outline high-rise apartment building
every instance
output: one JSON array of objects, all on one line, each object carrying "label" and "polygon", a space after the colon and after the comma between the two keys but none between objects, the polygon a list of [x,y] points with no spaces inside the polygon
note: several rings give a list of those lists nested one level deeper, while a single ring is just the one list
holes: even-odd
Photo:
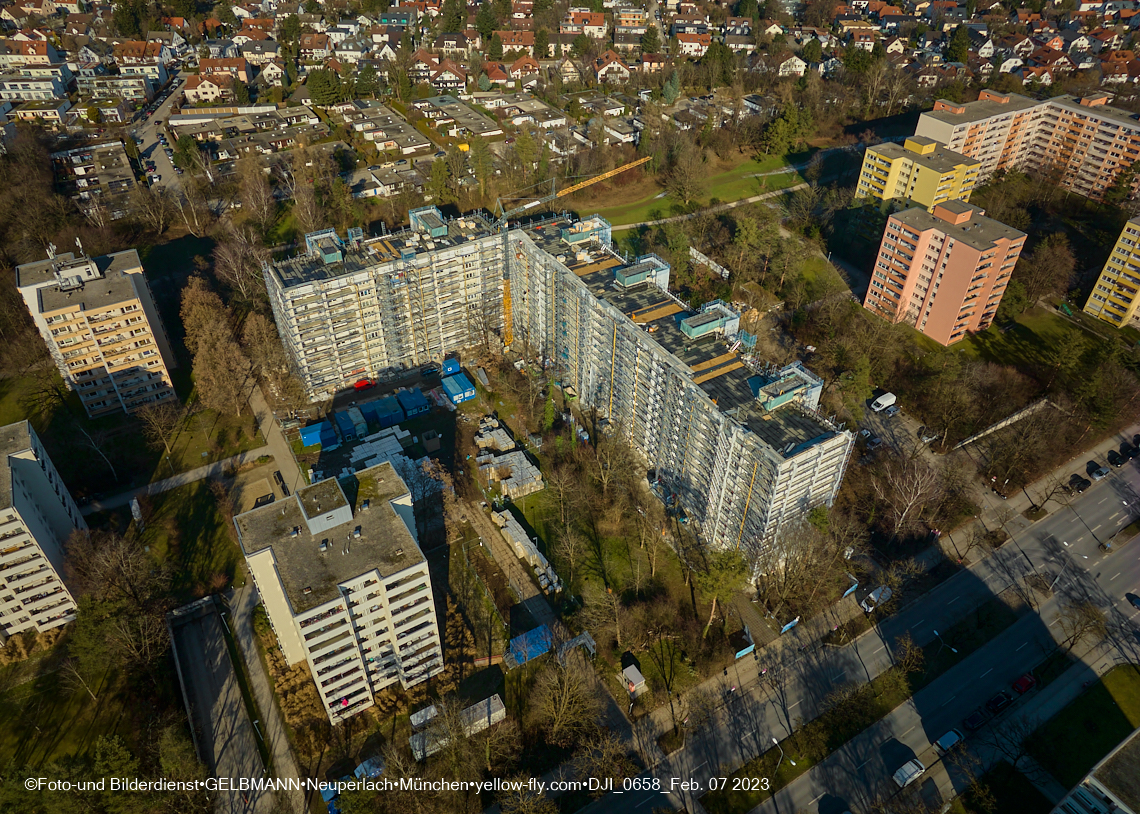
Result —
[{"label": "high-rise apartment building", "polygon": [[173,355],[137,252],[133,250],[92,258],[66,253],[17,267],[17,286],[68,388],[78,394],[89,417],[124,410],[131,413],[143,405],[176,398],[168,371],[173,367]]},{"label": "high-rise apartment building", "polygon": [[984,216],[982,209],[957,200],[937,204],[930,213],[920,207],[891,215],[882,239],[864,306],[894,322],[904,322],[945,346],[963,339],[968,332],[984,330],[993,320],[1025,241],[1026,234]]},{"label": "high-rise apartment building", "polygon": [[[1086,97],[1062,96],[1040,101],[1019,95],[983,90],[976,102],[960,104],[943,100],[936,101],[933,110],[922,114],[915,133],[945,144],[950,149],[981,162],[979,183],[998,170],[1033,170],[1049,173],[1061,187],[1099,201],[1121,173],[1140,159],[1140,122],[1135,115],[1108,105],[1106,93]],[[1133,192],[1140,183],[1139,178],[1133,182]]]},{"label": "high-rise apartment building", "polygon": [[502,327],[503,241],[478,214],[445,223],[438,209],[429,207],[410,212],[411,229],[365,242],[359,229],[350,232],[348,241],[342,241],[333,230],[307,235],[305,255],[265,266],[265,277],[272,309],[285,346],[296,363],[299,375],[313,398],[327,397],[362,377],[415,367],[458,349],[480,345]]},{"label": "high-rise apartment building", "polygon": [[935,140],[922,136],[907,138],[903,145],[887,142],[867,148],[855,193],[856,200],[869,199],[894,203],[898,209],[918,205],[930,210],[937,204],[947,200],[959,200],[968,201],[978,177],[981,162],[950,150]]},{"label": "high-rise apartment building", "polygon": [[243,552],[288,665],[307,661],[327,715],[335,724],[374,705],[374,695],[388,686],[412,687],[443,671],[441,643],[428,565],[417,543],[411,495],[390,463],[383,463],[341,479],[328,479],[300,489],[286,499],[243,513],[234,519]]},{"label": "high-rise apartment building", "polygon": [[1117,327],[1121,327],[1136,319],[1137,307],[1140,302],[1140,217],[1129,219],[1123,229],[1111,253],[1083,310]]},{"label": "high-rise apartment building", "polygon": [[79,509],[71,497],[33,429],[26,420],[0,428],[0,586],[0,646],[15,633],[31,630],[42,632],[59,626],[73,619],[76,605],[61,577],[64,567],[64,544],[73,531],[87,529]]},{"label": "high-rise apartment building", "polygon": [[334,391],[391,366],[415,366],[441,354],[485,341],[484,332],[501,332],[515,350],[550,364],[564,385],[575,387],[583,402],[619,427],[653,470],[655,489],[689,516],[705,540],[716,547],[762,545],[790,519],[819,504],[829,504],[837,494],[854,440],[844,426],[818,411],[822,382],[799,363],[778,369],[737,353],[739,317],[722,302],[709,303],[695,313],[668,292],[669,266],[652,254],[629,261],[613,249],[609,225],[597,216],[584,221],[561,217],[495,234],[481,218],[443,219],[435,209],[413,211],[410,229],[374,240],[329,241],[328,257],[315,253],[266,267],[281,334],[315,395]]}]

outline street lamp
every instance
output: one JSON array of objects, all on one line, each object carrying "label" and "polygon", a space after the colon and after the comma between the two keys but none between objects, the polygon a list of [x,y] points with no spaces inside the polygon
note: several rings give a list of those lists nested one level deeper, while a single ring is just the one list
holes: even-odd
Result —
[{"label": "street lamp", "polygon": [[1053,581],[1049,587],[1051,592],[1061,577],[1064,573],[1071,561],[1067,559],[1063,564],[1063,566],[1061,570]]},{"label": "street lamp", "polygon": [[949,648],[953,654],[958,654],[958,650],[955,648],[947,644],[942,638],[940,634],[937,630],[933,630],[934,634],[940,643],[939,653],[943,647]]},{"label": "street lamp", "polygon": [[[771,739],[772,743],[780,750],[780,757],[778,761],[777,766],[774,772],[778,770],[785,756],[784,752],[780,743],[777,738],[773,736]],[[792,766],[796,766],[795,761],[788,757],[789,762]]]}]

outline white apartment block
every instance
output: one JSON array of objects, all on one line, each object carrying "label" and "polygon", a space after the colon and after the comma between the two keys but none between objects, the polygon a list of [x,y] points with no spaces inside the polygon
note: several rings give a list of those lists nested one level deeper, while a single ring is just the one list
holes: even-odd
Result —
[{"label": "white apartment block", "polygon": [[382,376],[443,358],[449,352],[477,345],[501,327],[504,237],[492,234],[489,224],[477,215],[446,222],[434,206],[411,212],[411,226],[407,230],[364,242],[360,230],[351,231],[347,242],[329,231],[306,235],[306,255],[265,266],[265,278],[278,329],[313,400],[324,398],[366,376]]},{"label": "white apartment block", "polygon": [[177,398],[168,372],[174,365],[174,357],[136,250],[91,258],[70,253],[55,255],[53,246],[49,259],[16,267],[17,286],[68,388],[78,393],[89,417],[124,410],[130,413],[146,404]]},{"label": "white apartment block", "polygon": [[34,431],[26,420],[0,428],[0,453],[3,457],[0,474],[0,646],[16,633],[31,630],[42,632],[62,625],[74,618],[76,605],[61,577],[64,566],[64,544],[73,531],[87,529],[79,509],[71,497]]},{"label": "white apartment block", "polygon": [[443,672],[442,650],[428,565],[417,543],[411,495],[390,463],[383,463],[342,479],[328,479],[298,490],[288,498],[241,514],[234,520],[244,554],[288,665],[307,662],[329,719],[335,724],[374,705],[374,694],[397,683],[405,689]]}]

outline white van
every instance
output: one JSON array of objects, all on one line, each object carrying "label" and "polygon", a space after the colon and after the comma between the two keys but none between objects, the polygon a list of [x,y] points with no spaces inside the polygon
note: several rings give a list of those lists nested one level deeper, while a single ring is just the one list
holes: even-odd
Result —
[{"label": "white van", "polygon": [[901,788],[905,788],[919,778],[925,771],[925,767],[917,758],[909,761],[894,773],[893,778],[897,785]]},{"label": "white van", "polygon": [[885,393],[874,401],[871,405],[871,409],[875,412],[880,412],[896,403],[896,396],[892,393]]}]

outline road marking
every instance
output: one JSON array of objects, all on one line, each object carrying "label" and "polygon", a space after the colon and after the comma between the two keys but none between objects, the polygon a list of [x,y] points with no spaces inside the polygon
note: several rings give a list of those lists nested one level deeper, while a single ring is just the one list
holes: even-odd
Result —
[{"label": "road marking", "polygon": [[994,668],[989,669],[978,678],[983,678],[991,672],[992,672]]},{"label": "road marking", "polygon": [[904,737],[916,728],[913,726],[901,735],[898,737]]},{"label": "road marking", "polygon": [[871,759],[868,759],[858,766],[857,769],[861,769],[865,766],[869,764],[871,761]]},{"label": "road marking", "polygon": [[913,625],[913,627],[917,627],[921,625],[926,620],[920,620]]},{"label": "road marking", "polygon": [[1110,581],[1115,579],[1120,576],[1120,572],[1117,573],[1117,574],[1110,578]]},{"label": "road marking", "polygon": [[814,804],[820,799],[824,796],[825,796],[827,792],[824,792],[812,800],[811,800],[809,804]]},{"label": "road marking", "polygon": [[1017,652],[1024,648],[1026,645],[1027,647],[1029,643],[1028,641],[1024,643],[1024,644],[1017,648],[1015,652]]},{"label": "road marking", "polygon": [[793,704],[788,707],[789,710],[797,706],[801,703],[801,701],[797,701],[797,702]]},{"label": "road marking", "polygon": [[1098,500],[1098,505],[1102,504],[1107,501],[1108,498],[1106,497],[1099,501]]},{"label": "road marking", "polygon": [[1051,624],[1050,622],[1050,626],[1057,624],[1061,622],[1061,617],[1057,617]]},{"label": "road marking", "polygon": [[952,599],[947,602],[947,605],[951,604],[961,598],[960,595]]},{"label": "road marking", "polygon": [[946,700],[941,706],[945,706],[950,703],[950,701],[957,696],[952,696]]},{"label": "road marking", "polygon": [[1100,530],[1103,524],[1099,524],[1092,529],[1094,533],[1099,530]]},{"label": "road marking", "polygon": [[874,651],[873,650],[873,655],[884,650],[886,646],[884,644]]}]

